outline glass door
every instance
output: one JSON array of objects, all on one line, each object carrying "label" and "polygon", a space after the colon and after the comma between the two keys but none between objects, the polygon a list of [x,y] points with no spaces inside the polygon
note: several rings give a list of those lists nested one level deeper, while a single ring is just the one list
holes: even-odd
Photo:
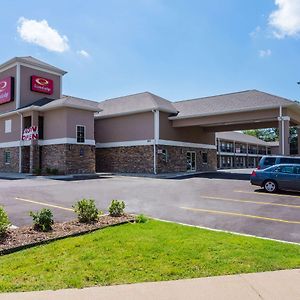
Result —
[{"label": "glass door", "polygon": [[187,151],[187,171],[196,171],[196,152],[192,151]]}]

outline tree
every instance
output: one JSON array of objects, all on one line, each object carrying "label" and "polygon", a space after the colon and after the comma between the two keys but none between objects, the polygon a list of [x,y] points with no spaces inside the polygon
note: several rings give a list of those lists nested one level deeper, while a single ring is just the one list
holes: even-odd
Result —
[{"label": "tree", "polygon": [[[270,128],[268,129],[260,129],[246,130],[242,132],[244,133],[253,136],[254,136],[262,140],[267,142],[278,141],[279,139],[279,132],[278,128]],[[297,132],[297,128],[295,127],[290,127],[290,140],[291,154],[297,154],[298,149]]]}]

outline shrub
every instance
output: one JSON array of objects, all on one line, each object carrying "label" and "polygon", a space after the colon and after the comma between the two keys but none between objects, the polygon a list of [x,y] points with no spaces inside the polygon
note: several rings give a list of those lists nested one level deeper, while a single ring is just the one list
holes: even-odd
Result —
[{"label": "shrub", "polygon": [[73,207],[78,217],[78,220],[83,223],[89,223],[97,221],[102,212],[97,209],[95,205],[95,201],[92,199],[83,199],[79,201],[73,206]]},{"label": "shrub", "polygon": [[58,175],[59,174],[59,170],[55,168],[51,169],[52,168],[47,167],[45,170],[48,175]]},{"label": "shrub", "polygon": [[59,170],[55,168],[50,171],[52,171],[52,175],[58,175],[59,174]]},{"label": "shrub", "polygon": [[10,222],[7,214],[3,208],[1,206],[0,209],[0,236],[4,235],[9,227],[10,226]]},{"label": "shrub", "polygon": [[40,176],[42,172],[43,171],[39,168],[35,168],[33,173],[38,176]]},{"label": "shrub", "polygon": [[112,201],[109,207],[109,214],[114,217],[118,217],[124,214],[125,205],[124,201],[112,200]]},{"label": "shrub", "polygon": [[33,223],[34,229],[45,232],[52,230],[52,226],[54,222],[53,219],[53,215],[51,210],[49,209],[41,209],[40,211],[35,213],[31,211],[29,214],[33,219]]},{"label": "shrub", "polygon": [[149,220],[145,215],[141,214],[137,216],[135,220],[137,224],[138,223],[147,223]]}]

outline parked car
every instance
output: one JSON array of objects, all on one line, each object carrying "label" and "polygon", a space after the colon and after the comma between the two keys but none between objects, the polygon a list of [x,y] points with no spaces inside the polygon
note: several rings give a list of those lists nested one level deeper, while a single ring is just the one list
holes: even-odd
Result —
[{"label": "parked car", "polygon": [[260,161],[258,165],[257,169],[264,169],[274,165],[283,164],[300,164],[300,157],[282,156],[263,156]]},{"label": "parked car", "polygon": [[251,175],[250,180],[251,184],[263,187],[265,191],[270,193],[275,192],[278,190],[283,190],[300,191],[300,164],[282,164],[278,165],[272,166],[262,170],[254,170]]}]

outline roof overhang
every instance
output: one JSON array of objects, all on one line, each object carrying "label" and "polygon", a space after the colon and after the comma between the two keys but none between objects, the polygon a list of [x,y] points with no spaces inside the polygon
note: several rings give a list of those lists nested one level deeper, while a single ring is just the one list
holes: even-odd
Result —
[{"label": "roof overhang", "polygon": [[56,75],[61,76],[65,75],[67,72],[61,69],[57,68],[53,66],[46,66],[37,62],[30,62],[30,63],[21,57],[15,57],[0,65],[0,72],[2,72],[6,70],[17,66],[18,65],[36,69],[41,71],[45,71],[52,74]]},{"label": "roof overhang", "polygon": [[[148,109],[144,109],[136,110],[125,112],[119,113],[115,113],[103,115],[99,114],[100,115],[95,114],[95,119],[104,119],[123,116],[130,115],[132,115],[142,113],[152,112],[157,111],[163,112],[171,114],[174,114],[174,111],[172,111],[159,107],[154,107],[156,108]],[[101,110],[105,112],[105,108],[104,108]]]}]

